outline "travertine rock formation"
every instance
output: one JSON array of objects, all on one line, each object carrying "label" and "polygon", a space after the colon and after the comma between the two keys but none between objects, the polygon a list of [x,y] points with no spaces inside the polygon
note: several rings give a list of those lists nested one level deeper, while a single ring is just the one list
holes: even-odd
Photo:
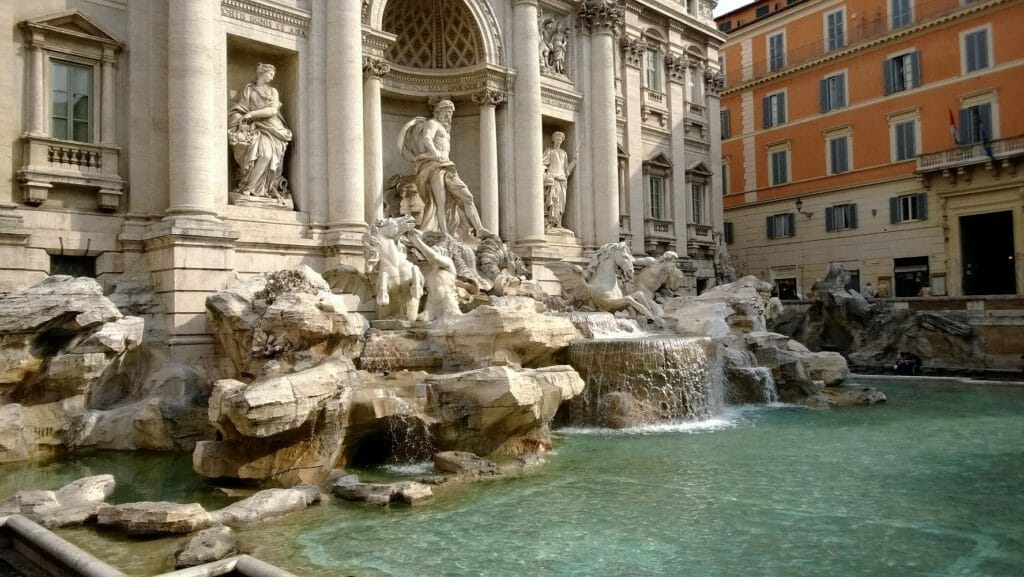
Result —
[{"label": "travertine rock formation", "polygon": [[46,527],[53,528],[85,523],[96,518],[98,512],[113,493],[116,481],[112,475],[98,475],[77,480],[55,491],[43,490],[24,490],[5,500],[0,502],[0,516],[8,514],[21,514]]},{"label": "travertine rock formation", "polygon": [[155,537],[191,533],[211,526],[215,524],[211,515],[198,503],[182,504],[167,502],[138,502],[115,505],[105,505],[98,510],[97,521],[98,526],[115,529],[133,537]]}]

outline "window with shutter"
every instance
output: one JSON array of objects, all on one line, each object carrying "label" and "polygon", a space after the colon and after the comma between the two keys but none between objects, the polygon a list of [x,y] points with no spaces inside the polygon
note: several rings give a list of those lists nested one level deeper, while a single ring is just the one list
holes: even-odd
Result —
[{"label": "window with shutter", "polygon": [[894,29],[909,25],[913,22],[912,11],[912,5],[911,0],[890,0],[891,26]]},{"label": "window with shutter", "polygon": [[826,51],[832,51],[837,50],[845,46],[845,14],[843,9],[826,14]]},{"label": "window with shutter", "polygon": [[963,61],[965,73],[968,73],[988,68],[990,66],[989,59],[988,27],[976,30],[962,34],[962,39]]}]

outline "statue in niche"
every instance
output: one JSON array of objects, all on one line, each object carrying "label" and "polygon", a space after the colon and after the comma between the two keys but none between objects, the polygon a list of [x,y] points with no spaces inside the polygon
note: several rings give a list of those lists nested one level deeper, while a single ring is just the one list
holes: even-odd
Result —
[{"label": "statue in niche", "polygon": [[562,229],[562,220],[565,208],[568,179],[574,170],[579,149],[579,142],[577,145],[573,160],[569,161],[567,152],[561,148],[565,138],[565,133],[557,131],[551,135],[551,146],[546,148],[543,153],[544,172],[543,177],[544,188],[545,226],[547,230],[555,230]]},{"label": "statue in niche", "polygon": [[449,100],[441,100],[434,106],[433,118],[417,117],[407,123],[400,132],[398,143],[401,155],[416,166],[416,187],[424,204],[420,230],[430,231],[437,230],[449,236],[458,235],[465,238],[472,235],[462,234],[464,229],[471,228],[477,238],[490,234],[482,225],[472,193],[458,174],[454,163],[450,160],[451,138],[450,133],[455,104]]},{"label": "statue in niche", "polygon": [[277,90],[269,85],[276,75],[276,67],[270,64],[259,63],[256,70],[256,80],[246,85],[234,98],[229,111],[228,124],[229,144],[238,167],[235,193],[241,197],[253,197],[273,199],[283,204],[290,196],[286,180],[282,175],[284,154],[294,135],[286,124],[280,112],[281,104]]},{"label": "statue in niche", "polygon": [[539,20],[540,43],[539,49],[540,67],[542,72],[562,75],[566,74],[565,60],[567,55],[569,30],[568,26],[553,18],[543,18]]}]

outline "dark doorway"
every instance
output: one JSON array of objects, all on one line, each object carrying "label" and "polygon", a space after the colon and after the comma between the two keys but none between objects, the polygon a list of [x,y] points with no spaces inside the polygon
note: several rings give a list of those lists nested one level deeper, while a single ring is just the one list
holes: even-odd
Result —
[{"label": "dark doorway", "polygon": [[776,287],[778,292],[778,297],[782,300],[795,300],[799,298],[797,291],[797,285],[796,278],[781,278],[775,280]]},{"label": "dark doorway", "polygon": [[894,280],[896,297],[909,297],[920,296],[921,288],[930,286],[928,256],[916,257],[894,258]]},{"label": "dark doorway", "polygon": [[965,295],[1016,294],[1016,289],[1012,211],[998,212],[960,217],[961,251],[963,266],[962,286]]}]

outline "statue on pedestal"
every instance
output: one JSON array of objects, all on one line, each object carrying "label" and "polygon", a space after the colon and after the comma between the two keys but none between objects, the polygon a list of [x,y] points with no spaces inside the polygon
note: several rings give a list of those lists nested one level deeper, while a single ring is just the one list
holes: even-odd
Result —
[{"label": "statue on pedestal", "polygon": [[[551,146],[544,150],[543,155],[544,173],[543,177],[544,187],[544,201],[545,229],[561,229],[566,200],[567,182],[575,168],[576,158],[569,162],[567,152],[562,150],[561,146],[565,139],[565,133],[556,130],[551,137]],[[580,148],[577,143],[576,157]]]},{"label": "statue on pedestal", "polygon": [[257,67],[257,76],[255,81],[246,85],[234,98],[229,111],[228,126],[229,145],[238,167],[235,193],[243,197],[256,197],[273,199],[283,203],[290,195],[287,186],[287,180],[282,177],[284,154],[294,135],[280,114],[281,104],[277,90],[269,85],[276,73],[275,65],[260,63]]},{"label": "statue on pedestal", "polygon": [[399,136],[398,145],[403,158],[416,164],[416,186],[424,203],[423,211],[419,229],[426,231],[436,230],[450,236],[455,236],[468,224],[477,238],[490,234],[482,225],[472,193],[458,174],[454,163],[450,160],[451,138],[450,134],[454,105],[450,100],[441,100],[435,106],[432,118],[416,117],[404,126]]}]

